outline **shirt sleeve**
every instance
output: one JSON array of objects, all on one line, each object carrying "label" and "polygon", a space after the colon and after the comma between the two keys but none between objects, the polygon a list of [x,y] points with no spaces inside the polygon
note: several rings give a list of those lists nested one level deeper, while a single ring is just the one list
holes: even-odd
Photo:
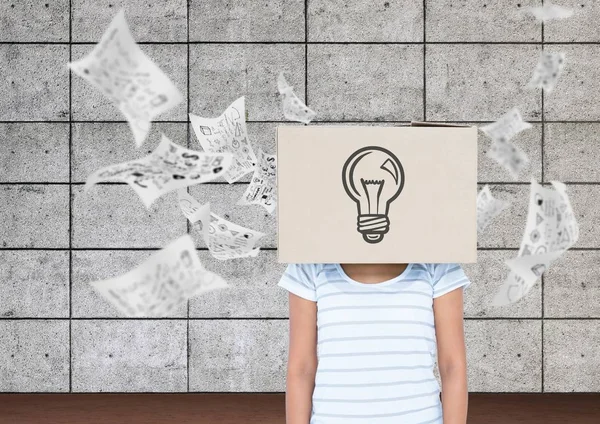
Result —
[{"label": "shirt sleeve", "polygon": [[283,288],[292,293],[307,300],[316,301],[315,275],[314,268],[311,264],[289,264],[282,276],[278,284],[278,286]]},{"label": "shirt sleeve", "polygon": [[434,264],[433,271],[433,298],[437,298],[454,290],[460,288],[466,289],[471,283],[461,266],[455,263],[450,263],[448,264]]}]

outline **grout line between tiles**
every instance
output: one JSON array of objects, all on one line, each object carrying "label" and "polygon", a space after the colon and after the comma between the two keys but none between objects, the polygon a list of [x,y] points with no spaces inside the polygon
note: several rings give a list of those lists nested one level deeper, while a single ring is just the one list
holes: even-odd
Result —
[{"label": "grout line between tiles", "polygon": [[[72,73],[69,68],[68,74],[69,76],[69,153],[68,157],[69,163],[69,234],[69,392],[72,393],[72,315],[73,269],[73,262],[72,241],[73,237],[72,220],[73,213],[72,174],[72,153],[73,149],[72,118]],[[72,0],[69,0],[69,62],[72,61]]]}]

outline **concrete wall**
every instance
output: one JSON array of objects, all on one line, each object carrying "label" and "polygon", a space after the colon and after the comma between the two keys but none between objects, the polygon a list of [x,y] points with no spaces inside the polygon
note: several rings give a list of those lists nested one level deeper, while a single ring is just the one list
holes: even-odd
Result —
[{"label": "concrete wall", "polygon": [[[270,234],[259,258],[219,262],[200,250],[202,262],[228,279],[232,289],[200,297],[169,319],[122,319],[90,289],[88,282],[124,272],[188,229],[172,195],[163,197],[148,212],[129,187],[114,184],[96,186],[89,196],[82,195],[82,183],[94,169],[151,152],[161,131],[183,144],[188,136],[187,111],[214,117],[239,95],[247,95],[249,130],[256,146],[274,151],[274,128],[282,119],[275,81],[279,70],[286,69],[297,92],[317,111],[319,122],[395,124],[417,119],[478,123],[491,121],[515,105],[535,127],[516,139],[532,160],[533,176],[540,181],[565,180],[581,227],[580,240],[519,305],[495,310],[485,306],[507,273],[502,261],[516,254],[526,218],[528,175],[516,183],[484,155],[489,141],[481,137],[479,181],[489,183],[497,196],[514,202],[480,239],[479,264],[465,267],[474,282],[466,297],[466,335],[468,346],[470,390],[480,392],[600,391],[600,211],[597,206],[600,195],[600,104],[597,100],[600,84],[600,6],[592,0],[561,0],[560,4],[576,8],[576,17],[542,26],[521,13],[525,7],[540,4],[540,0],[483,1],[430,0],[424,1],[266,0],[261,1],[181,0],[160,1],[81,0],[11,1],[0,3],[0,391],[13,392],[88,392],[283,391],[286,353],[286,294],[274,287],[284,266],[276,263],[275,219],[260,208],[234,205],[246,185],[207,184],[190,189],[200,199],[208,199],[220,215]],[[154,124],[150,141],[137,151],[121,115],[79,77],[69,75],[66,63],[87,53],[122,5],[136,38],[190,99]],[[524,88],[542,49],[566,52],[568,63],[564,76],[550,97]],[[200,147],[192,137],[189,146]]]}]

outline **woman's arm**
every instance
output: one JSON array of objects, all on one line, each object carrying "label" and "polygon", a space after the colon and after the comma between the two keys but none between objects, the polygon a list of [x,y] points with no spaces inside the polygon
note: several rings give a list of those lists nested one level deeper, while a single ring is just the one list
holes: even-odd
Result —
[{"label": "woman's arm", "polygon": [[316,352],[317,340],[317,310],[316,303],[290,293],[289,298],[290,319],[289,321],[290,329],[289,352],[287,375],[286,408],[286,424],[309,424],[312,407],[312,396],[314,389],[317,360]]},{"label": "woman's arm", "polygon": [[466,358],[463,323],[463,289],[455,289],[448,293],[434,299],[433,305],[438,351],[438,363],[442,384],[442,396],[443,418],[444,424],[466,424],[467,420],[468,391],[467,386]]}]

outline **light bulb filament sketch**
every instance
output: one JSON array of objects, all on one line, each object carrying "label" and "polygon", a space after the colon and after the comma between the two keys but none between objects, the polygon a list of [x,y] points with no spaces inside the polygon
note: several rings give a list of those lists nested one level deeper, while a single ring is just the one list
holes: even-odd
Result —
[{"label": "light bulb filament sketch", "polygon": [[389,211],[390,205],[399,195],[403,188],[405,180],[404,170],[400,161],[390,150],[377,146],[366,146],[352,153],[345,163],[342,170],[342,183],[347,194],[357,205],[357,230],[363,237],[365,241],[372,244],[381,242],[384,236],[390,229]]}]

